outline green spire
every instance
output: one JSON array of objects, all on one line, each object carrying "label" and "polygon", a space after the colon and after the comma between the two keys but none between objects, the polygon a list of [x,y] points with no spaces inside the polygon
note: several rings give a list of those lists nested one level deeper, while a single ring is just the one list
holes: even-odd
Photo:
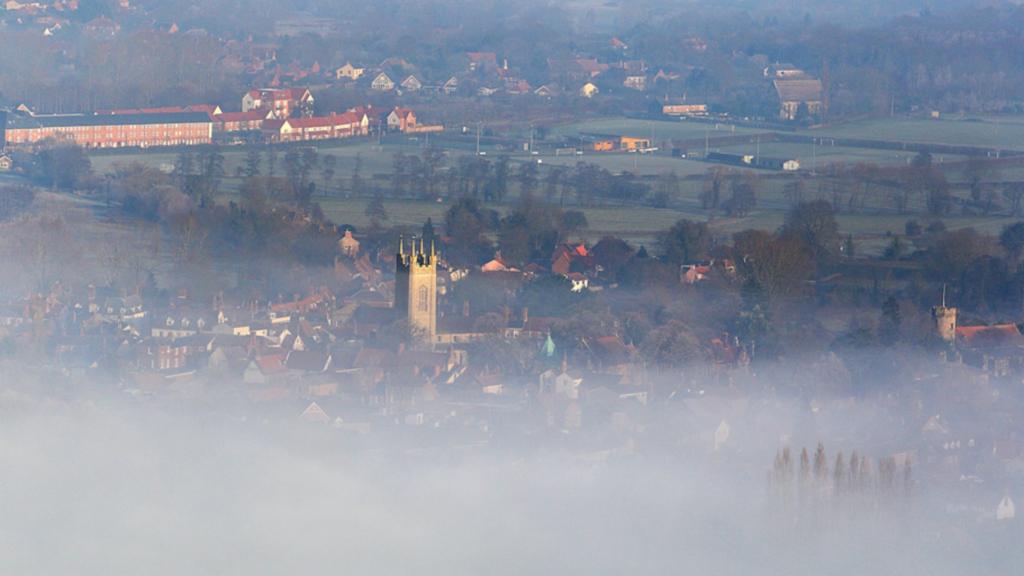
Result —
[{"label": "green spire", "polygon": [[554,342],[549,331],[545,342],[541,348],[541,353],[546,357],[550,358],[554,357],[556,351],[556,347]]}]

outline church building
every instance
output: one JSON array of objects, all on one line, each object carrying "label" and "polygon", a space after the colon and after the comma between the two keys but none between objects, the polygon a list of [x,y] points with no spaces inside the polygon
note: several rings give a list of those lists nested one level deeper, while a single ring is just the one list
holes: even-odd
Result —
[{"label": "church building", "polygon": [[423,340],[433,342],[437,333],[437,254],[432,241],[428,251],[422,238],[417,242],[414,237],[407,252],[404,239],[400,239],[396,262],[395,307],[398,312],[406,316],[410,329],[414,330]]}]

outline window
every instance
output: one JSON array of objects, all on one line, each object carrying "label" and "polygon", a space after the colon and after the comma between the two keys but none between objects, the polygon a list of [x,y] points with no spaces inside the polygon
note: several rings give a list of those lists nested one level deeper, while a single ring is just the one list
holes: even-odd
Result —
[{"label": "window", "polygon": [[421,286],[418,291],[418,310],[422,312],[429,312],[428,291],[426,286]]}]

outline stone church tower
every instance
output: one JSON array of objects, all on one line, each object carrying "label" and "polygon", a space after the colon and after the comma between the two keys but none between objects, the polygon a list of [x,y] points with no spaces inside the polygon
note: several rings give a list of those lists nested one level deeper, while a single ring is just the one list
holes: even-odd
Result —
[{"label": "stone church tower", "polygon": [[957,315],[958,311],[956,307],[947,307],[945,295],[945,284],[943,289],[941,306],[932,307],[932,315],[936,328],[938,334],[942,340],[949,343],[953,343],[956,338]]},{"label": "stone church tower", "polygon": [[395,308],[406,317],[410,327],[422,332],[424,339],[432,342],[436,334],[437,302],[437,255],[432,242],[428,252],[421,237],[418,244],[415,237],[406,253],[404,239],[400,239],[399,249],[396,259]]}]

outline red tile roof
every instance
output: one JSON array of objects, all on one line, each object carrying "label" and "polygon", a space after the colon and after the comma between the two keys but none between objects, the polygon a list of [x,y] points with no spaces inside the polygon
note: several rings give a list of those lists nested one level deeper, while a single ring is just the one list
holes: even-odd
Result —
[{"label": "red tile roof", "polygon": [[968,346],[975,347],[1024,346],[1024,336],[1015,324],[1002,324],[989,326],[957,326],[956,331],[957,339]]},{"label": "red tile roof", "polygon": [[231,122],[252,121],[266,119],[268,112],[265,110],[255,109],[247,112],[230,112],[224,113],[214,116],[214,119],[221,122]]}]

